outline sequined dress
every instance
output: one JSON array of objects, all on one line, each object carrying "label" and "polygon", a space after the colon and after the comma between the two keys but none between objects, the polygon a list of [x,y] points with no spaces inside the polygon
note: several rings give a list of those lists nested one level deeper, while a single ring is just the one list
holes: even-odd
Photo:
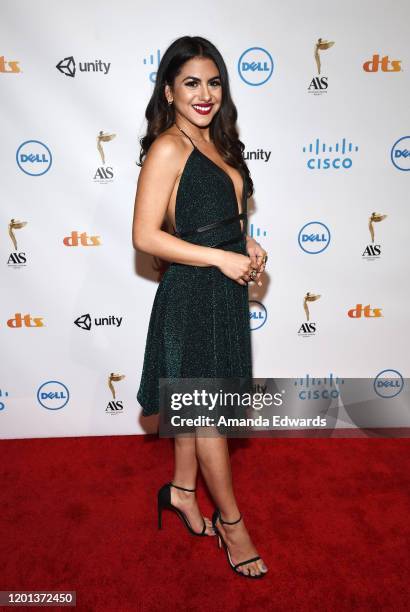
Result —
[{"label": "sequined dress", "polygon": [[[245,377],[252,380],[252,363],[248,297],[248,286],[240,284],[226,276],[215,266],[195,266],[172,262],[165,272],[156,291],[148,327],[141,378],[137,398],[143,409],[143,417],[160,412],[159,389],[158,378],[200,378]],[[240,215],[234,185],[230,176],[218,165],[200,151],[190,139],[193,147],[184,167],[178,187],[175,209],[175,235],[194,244],[228,250],[246,255],[247,211],[247,180],[243,174],[242,211]],[[242,232],[240,219],[244,219],[244,227]]]}]

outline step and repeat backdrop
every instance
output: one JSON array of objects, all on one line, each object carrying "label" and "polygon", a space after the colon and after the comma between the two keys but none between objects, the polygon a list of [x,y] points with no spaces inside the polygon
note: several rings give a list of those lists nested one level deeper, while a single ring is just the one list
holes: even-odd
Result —
[{"label": "step and repeat backdrop", "polygon": [[[149,318],[159,278],[155,259],[133,250],[131,228],[138,171],[139,139],[145,132],[144,112],[151,94],[160,57],[172,41],[185,34],[205,36],[219,48],[227,64],[233,97],[239,113],[238,125],[255,186],[255,194],[249,201],[249,232],[270,253],[263,287],[249,286],[249,307],[255,377],[293,377],[301,389],[300,399],[311,397],[312,385],[321,385],[321,395],[334,380],[366,378],[386,403],[377,425],[385,427],[408,427],[408,409],[400,402],[409,368],[409,259],[407,246],[410,224],[410,126],[408,104],[410,83],[409,4],[403,0],[292,1],[210,1],[200,5],[184,0],[154,2],[90,0],[65,4],[50,1],[2,0],[0,8],[1,166],[1,313],[0,434],[2,438],[131,434],[151,431],[151,419],[142,419],[137,397]],[[339,407],[337,427],[354,427],[336,394]]]}]

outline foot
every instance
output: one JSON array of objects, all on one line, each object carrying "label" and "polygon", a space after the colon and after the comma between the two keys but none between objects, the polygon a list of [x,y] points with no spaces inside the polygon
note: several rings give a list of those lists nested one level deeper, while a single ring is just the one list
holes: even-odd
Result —
[{"label": "foot", "polygon": [[207,517],[203,517],[199,509],[195,493],[182,491],[171,487],[171,503],[183,512],[184,512],[193,530],[198,533],[202,533],[203,525],[204,520],[206,527],[205,534],[211,536],[215,535],[211,520]]},{"label": "foot", "polygon": [[[243,519],[233,525],[222,524],[218,517],[216,525],[228,547],[232,563],[235,565],[247,559],[252,558],[258,555],[247,530]],[[266,573],[269,570],[261,558],[246,565],[239,566],[236,570],[245,574],[254,576]],[[223,520],[236,520],[235,517],[231,518],[222,516]]]}]

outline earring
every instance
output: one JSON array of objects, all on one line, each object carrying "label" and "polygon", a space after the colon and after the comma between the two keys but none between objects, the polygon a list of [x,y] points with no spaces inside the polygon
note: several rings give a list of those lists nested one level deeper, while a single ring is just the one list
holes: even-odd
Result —
[{"label": "earring", "polygon": [[172,105],[173,101],[174,100],[168,100],[168,105]]}]

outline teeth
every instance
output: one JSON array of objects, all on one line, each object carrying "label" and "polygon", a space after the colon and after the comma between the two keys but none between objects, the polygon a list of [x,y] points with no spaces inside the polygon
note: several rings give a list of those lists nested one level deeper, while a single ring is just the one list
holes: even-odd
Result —
[{"label": "teeth", "polygon": [[206,106],[198,105],[193,105],[194,108],[201,110],[209,110],[211,107],[211,105]]}]

